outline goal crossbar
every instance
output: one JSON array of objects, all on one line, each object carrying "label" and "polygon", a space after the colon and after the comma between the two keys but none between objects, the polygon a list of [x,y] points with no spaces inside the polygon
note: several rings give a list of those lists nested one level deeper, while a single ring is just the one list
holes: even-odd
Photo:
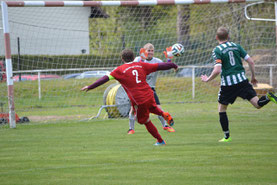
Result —
[{"label": "goal crossbar", "polygon": [[53,2],[49,1],[10,1],[6,2],[8,7],[88,7],[109,6],[146,6],[165,5],[176,5],[195,4],[199,4],[220,3],[236,3],[255,2],[259,2],[259,0],[141,0],[143,1],[138,0],[136,1],[57,1]]}]

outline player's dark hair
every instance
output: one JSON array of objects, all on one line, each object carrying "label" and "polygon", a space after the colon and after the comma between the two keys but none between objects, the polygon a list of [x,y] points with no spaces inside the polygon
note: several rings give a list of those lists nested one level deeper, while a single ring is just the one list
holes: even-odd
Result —
[{"label": "player's dark hair", "polygon": [[217,30],[217,34],[216,32],[217,38],[221,41],[223,41],[228,40],[229,34],[229,32],[227,28],[223,27],[219,27]]},{"label": "player's dark hair", "polygon": [[130,49],[124,49],[121,54],[121,57],[123,61],[127,63],[130,62],[134,61],[135,56],[134,55],[133,51]]}]

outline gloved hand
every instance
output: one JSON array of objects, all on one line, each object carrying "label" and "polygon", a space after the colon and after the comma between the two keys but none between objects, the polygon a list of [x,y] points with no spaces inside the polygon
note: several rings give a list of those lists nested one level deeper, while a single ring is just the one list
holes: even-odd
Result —
[{"label": "gloved hand", "polygon": [[143,48],[140,49],[140,54],[141,60],[145,60],[148,56],[148,55],[147,51]]},{"label": "gloved hand", "polygon": [[172,50],[172,46],[169,47],[168,48],[167,46],[166,51],[163,52],[165,56],[165,58],[168,58],[166,59],[171,60],[173,57]]}]

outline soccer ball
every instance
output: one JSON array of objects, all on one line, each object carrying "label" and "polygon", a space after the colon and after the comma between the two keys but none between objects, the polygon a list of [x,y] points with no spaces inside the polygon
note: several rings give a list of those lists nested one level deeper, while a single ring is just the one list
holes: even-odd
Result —
[{"label": "soccer ball", "polygon": [[172,54],[177,57],[182,55],[184,52],[184,46],[181,44],[177,43],[173,45],[172,48]]}]

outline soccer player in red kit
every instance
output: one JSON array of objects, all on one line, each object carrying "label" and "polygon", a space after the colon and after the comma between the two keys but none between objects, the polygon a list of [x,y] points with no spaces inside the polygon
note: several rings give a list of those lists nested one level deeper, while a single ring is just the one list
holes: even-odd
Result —
[{"label": "soccer player in red kit", "polygon": [[121,59],[125,64],[118,67],[111,72],[110,75],[106,75],[99,79],[94,83],[92,85],[83,87],[81,90],[86,91],[93,89],[103,84],[112,79],[115,79],[120,82],[120,83],[126,92],[131,102],[132,107],[135,111],[135,115],[137,120],[140,124],[144,124],[149,133],[158,140],[154,145],[164,145],[166,144],[160,135],[157,129],[154,125],[149,118],[149,114],[153,113],[157,115],[163,116],[170,126],[174,124],[173,120],[169,113],[163,111],[156,105],[153,92],[152,90],[146,81],[146,76],[152,72],[160,70],[167,70],[173,68],[177,69],[179,67],[173,63],[158,63],[152,64],[141,62],[133,62],[135,57],[133,51],[129,49],[122,50]]}]

